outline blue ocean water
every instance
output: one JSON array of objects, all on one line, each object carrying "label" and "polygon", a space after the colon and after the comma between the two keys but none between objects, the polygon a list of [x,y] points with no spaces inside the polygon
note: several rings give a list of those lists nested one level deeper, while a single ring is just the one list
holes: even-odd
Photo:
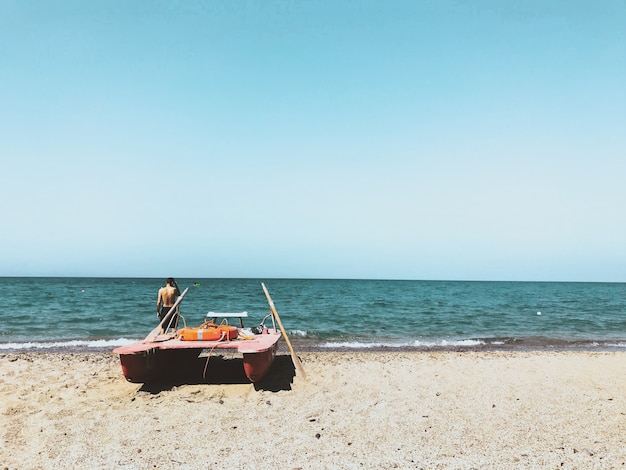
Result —
[{"label": "blue ocean water", "polygon": [[[260,283],[265,282],[294,348],[302,350],[339,350],[395,348],[431,350],[436,349],[540,349],[548,348],[626,349],[626,285],[621,283],[501,282],[354,280],[258,279],[177,279],[180,288],[190,287],[180,309],[185,322],[191,326],[199,326],[208,311],[223,312],[247,311],[249,316],[246,326],[256,326],[270,310]],[[0,278],[2,285],[1,293],[0,351],[105,350],[144,338],[158,323],[155,307],[157,291],[164,283],[164,279],[122,278],[6,278]]]}]

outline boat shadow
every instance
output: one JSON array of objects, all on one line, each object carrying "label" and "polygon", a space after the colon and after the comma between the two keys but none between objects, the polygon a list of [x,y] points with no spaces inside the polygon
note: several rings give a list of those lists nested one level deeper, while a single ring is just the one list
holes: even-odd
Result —
[{"label": "boat shadow", "polygon": [[[184,385],[210,385],[251,384],[244,371],[242,358],[226,358],[222,356],[210,356],[212,357],[199,359],[192,364],[187,363],[185,367],[181,367],[171,373],[168,379],[157,379],[143,384],[139,391],[157,394]],[[274,392],[291,390],[295,374],[295,369],[290,355],[281,354],[276,356],[269,370],[263,379],[253,384],[255,391],[269,391]]]}]

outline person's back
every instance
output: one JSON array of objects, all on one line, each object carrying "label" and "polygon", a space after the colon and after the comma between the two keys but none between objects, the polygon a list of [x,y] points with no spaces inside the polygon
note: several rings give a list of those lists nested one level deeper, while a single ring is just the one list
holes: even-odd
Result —
[{"label": "person's back", "polygon": [[[159,289],[157,300],[157,316],[162,321],[171,309],[180,293],[178,286],[173,278],[168,278],[166,281],[166,286]],[[177,324],[178,318],[177,311],[173,315],[173,317],[167,323],[175,329]],[[166,328],[168,325],[164,325]]]},{"label": "person's back", "polygon": [[172,307],[175,302],[177,289],[169,284],[159,290],[159,298],[163,305],[163,307]]}]

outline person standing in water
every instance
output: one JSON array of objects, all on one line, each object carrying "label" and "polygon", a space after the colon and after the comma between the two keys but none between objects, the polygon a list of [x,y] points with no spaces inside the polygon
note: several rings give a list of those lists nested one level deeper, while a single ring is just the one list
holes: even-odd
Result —
[{"label": "person standing in water", "polygon": [[[158,318],[162,321],[173,306],[176,300],[181,294],[177,284],[173,277],[166,278],[166,286],[159,288],[156,306]],[[174,312],[173,317],[169,319],[167,323],[175,330],[178,322],[178,312]],[[163,326],[167,328],[167,325]]]}]

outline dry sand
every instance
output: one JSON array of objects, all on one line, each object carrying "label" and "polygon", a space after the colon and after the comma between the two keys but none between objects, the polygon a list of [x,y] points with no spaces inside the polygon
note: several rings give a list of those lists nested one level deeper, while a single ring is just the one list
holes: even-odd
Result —
[{"label": "dry sand", "polygon": [[575,469],[626,468],[626,353],[617,352],[381,352],[345,353],[300,353],[308,380],[294,376],[289,354],[280,353],[268,379],[260,386],[243,383],[217,384],[130,384],[123,379],[117,357],[111,354],[5,354],[0,356],[0,468],[17,469],[197,469],[461,469],[560,468]]}]

